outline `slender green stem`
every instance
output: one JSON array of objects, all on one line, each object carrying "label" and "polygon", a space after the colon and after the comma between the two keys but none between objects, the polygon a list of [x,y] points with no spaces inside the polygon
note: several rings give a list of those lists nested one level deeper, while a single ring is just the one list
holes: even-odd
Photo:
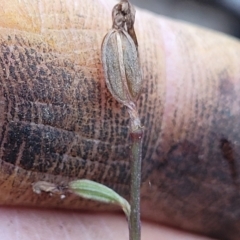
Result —
[{"label": "slender green stem", "polygon": [[141,92],[143,80],[141,73],[138,49],[138,44],[134,29],[135,14],[135,10],[128,0],[121,0],[119,4],[115,5],[112,11],[113,23],[113,28],[105,37],[102,44],[102,55],[103,65],[107,86],[114,98],[127,107],[130,118],[130,134],[132,139],[131,158],[131,174],[130,197],[131,212],[128,218],[129,230],[129,240],[141,240],[140,205],[141,170],[142,152],[142,146],[143,130],[137,109],[136,102]]},{"label": "slender green stem", "polygon": [[[131,176],[130,197],[130,202],[131,210],[129,226],[129,239],[132,240],[140,240],[141,238],[141,232],[140,211],[140,197],[141,177],[141,173],[142,151],[143,129],[139,124],[136,128],[131,130],[130,135],[132,141],[131,152]],[[135,119],[131,119],[133,123],[136,118]]]}]

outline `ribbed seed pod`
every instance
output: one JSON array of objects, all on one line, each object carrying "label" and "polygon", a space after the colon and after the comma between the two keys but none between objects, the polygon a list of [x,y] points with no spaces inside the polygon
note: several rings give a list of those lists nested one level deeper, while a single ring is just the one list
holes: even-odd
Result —
[{"label": "ribbed seed pod", "polygon": [[106,82],[109,90],[113,96],[117,100],[125,105],[129,105],[131,102],[135,102],[138,98],[141,91],[142,83],[142,79],[139,60],[138,54],[136,46],[134,42],[130,36],[125,30],[121,29],[112,29],[105,37],[103,41],[102,48],[102,59]]}]

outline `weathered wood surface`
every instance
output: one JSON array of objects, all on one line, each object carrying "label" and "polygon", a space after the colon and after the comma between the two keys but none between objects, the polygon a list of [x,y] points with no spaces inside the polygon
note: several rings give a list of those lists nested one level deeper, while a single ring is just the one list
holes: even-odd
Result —
[{"label": "weathered wood surface", "polygon": [[[62,201],[59,196],[37,195],[32,192],[32,183],[42,180],[65,185],[70,179],[87,178],[106,184],[128,198],[129,170],[129,159],[128,116],[124,108],[112,98],[105,85],[100,60],[100,50],[102,38],[111,27],[111,9],[114,3],[110,1],[85,0],[24,0],[0,0],[0,185],[0,204],[5,205],[20,205],[84,209],[95,208],[102,209],[107,207],[95,203],[91,203],[68,196]],[[144,140],[142,191],[142,216],[159,222],[223,239],[239,239],[240,231],[240,99],[240,43],[233,39],[208,31],[138,11],[136,21],[136,27],[145,82],[144,89],[139,105],[142,122],[146,129]]]}]

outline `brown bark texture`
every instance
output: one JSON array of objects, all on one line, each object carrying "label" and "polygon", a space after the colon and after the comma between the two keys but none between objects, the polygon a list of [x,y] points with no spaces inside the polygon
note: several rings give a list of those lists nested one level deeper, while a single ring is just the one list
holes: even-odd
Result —
[{"label": "brown bark texture", "polygon": [[[65,186],[70,180],[85,178],[94,180],[109,186],[128,199],[130,178],[129,167],[130,145],[128,124],[129,118],[125,108],[114,100],[106,87],[100,58],[101,42],[104,36],[111,27],[111,10],[115,2],[102,0],[24,0],[0,0],[0,193],[0,205],[36,206],[58,208],[110,210],[115,208],[68,195],[63,200],[58,196],[46,194],[36,195],[32,190],[32,184],[38,181],[46,181]],[[240,231],[240,60],[240,43],[236,40],[226,36],[183,23],[172,21],[137,9],[135,28],[138,40],[144,82],[143,91],[138,106],[142,123],[145,127],[143,146],[142,182],[141,190],[142,206],[142,217],[148,219],[221,239],[239,239]]]}]

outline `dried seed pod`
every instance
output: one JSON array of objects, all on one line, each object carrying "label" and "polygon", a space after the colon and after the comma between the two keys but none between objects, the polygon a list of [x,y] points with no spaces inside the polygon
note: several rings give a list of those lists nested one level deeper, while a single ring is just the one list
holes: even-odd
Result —
[{"label": "dried seed pod", "polygon": [[137,100],[142,88],[142,80],[140,66],[137,49],[135,44],[133,40],[127,32],[123,29],[118,30],[113,28],[105,37],[103,41],[102,48],[102,59],[106,82],[108,88],[111,93],[117,100],[125,105],[129,105],[131,102],[135,102]]}]

